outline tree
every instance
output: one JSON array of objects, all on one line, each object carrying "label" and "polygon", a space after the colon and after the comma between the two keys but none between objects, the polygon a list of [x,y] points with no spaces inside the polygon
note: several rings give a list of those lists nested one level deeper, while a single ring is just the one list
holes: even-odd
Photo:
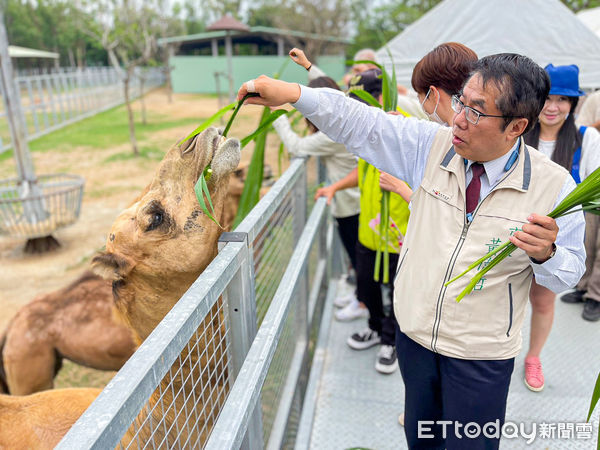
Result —
[{"label": "tree", "polygon": [[435,0],[413,1],[407,0],[392,2],[388,1],[381,3],[376,8],[370,7],[371,3],[365,0],[355,0],[352,4],[352,16],[356,29],[353,44],[347,48],[348,55],[353,55],[362,48],[370,48],[379,49],[395,36],[400,33],[409,25],[418,19],[442,0]]},{"label": "tree", "polygon": [[136,68],[141,65],[149,62],[155,52],[156,46],[155,32],[157,28],[157,16],[155,6],[151,2],[137,3],[133,0],[109,0],[95,3],[96,13],[102,27],[100,35],[92,30],[85,30],[97,39],[108,53],[109,61],[121,78],[123,85],[125,102],[128,114],[130,141],[135,155],[139,154],[135,132],[135,124],[131,101],[130,88],[135,76]]},{"label": "tree", "polygon": [[[297,31],[324,36],[331,36],[344,38],[349,36],[349,26],[351,15],[351,0],[265,0],[249,10],[249,16],[248,23],[253,26],[257,25],[270,26],[286,30]],[[324,47],[328,46],[331,54],[331,47],[337,45],[318,39],[314,39],[309,36],[301,37],[290,34],[285,37],[295,46],[300,47],[313,58],[323,53]]]},{"label": "tree", "polygon": [[60,54],[60,64],[83,67],[88,61],[95,64],[106,63],[106,52],[95,42],[79,30],[94,28],[95,24],[94,18],[88,13],[74,6],[72,2],[65,0],[39,0],[35,2],[30,2],[23,0],[3,1],[5,9],[8,37],[11,44],[53,51]]},{"label": "tree", "polygon": [[[159,38],[164,38],[172,36],[183,35],[186,31],[186,23],[176,18],[180,11],[179,5],[175,5],[173,9],[173,15],[171,16],[159,12],[157,19],[157,34]],[[173,44],[159,46],[157,49],[158,59],[161,63],[166,80],[167,88],[168,102],[172,103],[172,86],[171,73],[173,68],[170,64],[170,56],[175,53],[177,46]],[[166,0],[157,0],[160,11],[166,11]],[[193,6],[189,2],[185,5],[193,13]]]},{"label": "tree", "polygon": [[560,0],[575,13],[585,9],[594,8],[600,6],[600,0]]}]

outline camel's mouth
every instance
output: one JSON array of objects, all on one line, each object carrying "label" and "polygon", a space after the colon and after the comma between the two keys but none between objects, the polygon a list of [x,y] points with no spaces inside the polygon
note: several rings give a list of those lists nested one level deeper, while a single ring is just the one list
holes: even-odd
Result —
[{"label": "camel's mouth", "polygon": [[[239,153],[240,147],[239,140],[223,136],[223,129],[212,128],[209,135],[205,138],[206,159],[204,161],[204,167],[199,167],[199,171],[197,179],[205,172],[206,167],[210,166],[213,171],[216,170],[219,175],[222,171],[224,174],[224,169],[229,170],[233,170],[227,166],[231,165],[227,161],[231,160],[232,152],[235,149],[234,153],[238,153],[237,159],[239,163]],[[237,168],[237,161],[235,165]]]}]

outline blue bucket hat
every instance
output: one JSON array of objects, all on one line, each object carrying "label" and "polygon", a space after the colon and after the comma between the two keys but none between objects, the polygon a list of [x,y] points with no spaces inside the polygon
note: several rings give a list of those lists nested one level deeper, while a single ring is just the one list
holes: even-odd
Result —
[{"label": "blue bucket hat", "polygon": [[551,87],[548,95],[560,95],[570,97],[575,97],[584,96],[585,92],[579,89],[579,82],[578,80],[579,70],[578,66],[573,64],[571,65],[555,66],[552,64],[548,64],[544,69],[549,75],[551,82]]}]

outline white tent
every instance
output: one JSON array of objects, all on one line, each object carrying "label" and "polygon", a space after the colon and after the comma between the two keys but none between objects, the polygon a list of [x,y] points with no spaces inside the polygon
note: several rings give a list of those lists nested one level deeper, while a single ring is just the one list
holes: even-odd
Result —
[{"label": "white tent", "polygon": [[[409,86],[413,68],[422,57],[436,46],[445,42],[454,41],[462,43],[473,49],[479,57],[504,52],[524,54],[530,57],[543,67],[550,62],[555,65],[576,64],[580,67],[580,83],[583,88],[600,88],[600,38],[582,24],[576,16],[558,0],[445,0],[407,28],[387,44],[392,56],[399,83]],[[377,59],[391,69],[390,58],[385,47],[377,51]]]},{"label": "white tent", "polygon": [[598,36],[600,37],[600,7],[583,10],[577,13],[577,17],[591,30]]}]

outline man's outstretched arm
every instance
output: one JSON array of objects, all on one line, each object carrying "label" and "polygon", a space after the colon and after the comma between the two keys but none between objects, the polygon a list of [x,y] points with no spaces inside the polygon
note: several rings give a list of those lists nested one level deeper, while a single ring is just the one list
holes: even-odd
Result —
[{"label": "man's outstretched arm", "polygon": [[[419,186],[432,142],[440,126],[430,122],[390,115],[377,108],[370,107],[331,89],[314,89],[261,76],[253,81],[254,89],[260,96],[247,99],[246,103],[270,106],[277,106],[290,102],[321,131],[335,141],[344,144],[349,151],[357,155],[376,167],[406,181],[412,186]],[[246,82],[238,93],[238,99],[242,99],[248,91]]]}]

